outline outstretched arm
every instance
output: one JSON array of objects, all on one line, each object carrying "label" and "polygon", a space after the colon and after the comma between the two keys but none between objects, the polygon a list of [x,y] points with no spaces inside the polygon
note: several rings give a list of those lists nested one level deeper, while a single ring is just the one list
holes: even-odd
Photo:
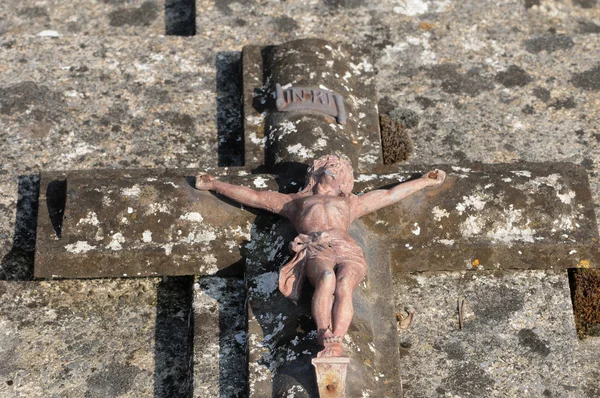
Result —
[{"label": "outstretched arm", "polygon": [[293,199],[292,195],[287,195],[272,191],[256,191],[246,187],[234,185],[222,182],[207,174],[199,174],[196,179],[196,188],[199,190],[209,190],[214,191],[244,205],[269,211],[276,214],[285,215],[287,206]]},{"label": "outstretched arm", "polygon": [[399,184],[390,189],[380,189],[369,192],[363,195],[358,198],[358,208],[356,218],[357,218],[395,203],[412,194],[426,187],[438,185],[444,181],[446,176],[445,172],[438,170],[432,170],[424,175],[420,178]]}]

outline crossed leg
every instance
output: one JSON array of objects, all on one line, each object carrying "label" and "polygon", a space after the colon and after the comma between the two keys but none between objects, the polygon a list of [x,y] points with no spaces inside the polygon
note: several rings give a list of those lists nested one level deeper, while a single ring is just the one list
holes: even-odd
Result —
[{"label": "crossed leg", "polygon": [[327,259],[312,258],[307,264],[307,276],[315,288],[312,304],[312,315],[317,325],[318,341],[325,348],[317,355],[321,357],[342,356],[344,352],[342,344],[342,340],[350,325],[353,315],[352,295],[354,290],[366,275],[365,267],[354,262],[343,262],[337,266],[337,276],[334,270],[336,265],[334,261]]},{"label": "crossed leg", "polygon": [[315,289],[312,301],[312,315],[317,327],[319,344],[324,345],[324,339],[333,337],[332,310],[335,290],[336,286],[336,279],[334,271],[335,263],[332,259],[313,258],[308,260],[307,265],[307,277]]},{"label": "crossed leg", "polygon": [[336,283],[334,294],[335,299],[332,310],[333,332],[333,336],[338,336],[342,338],[347,332],[353,317],[353,305],[352,298],[353,292],[366,275],[366,269],[363,265],[350,261],[339,264],[337,268]]}]

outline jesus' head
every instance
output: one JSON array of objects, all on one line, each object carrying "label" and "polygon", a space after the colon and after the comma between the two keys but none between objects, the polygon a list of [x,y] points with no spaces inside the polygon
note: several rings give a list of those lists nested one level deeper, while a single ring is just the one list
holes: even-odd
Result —
[{"label": "jesus' head", "polygon": [[334,195],[346,197],[351,195],[354,182],[353,170],[352,165],[345,155],[337,153],[322,156],[314,161],[312,166],[308,168],[306,185],[301,192],[308,195],[318,193],[317,191],[324,191]]}]

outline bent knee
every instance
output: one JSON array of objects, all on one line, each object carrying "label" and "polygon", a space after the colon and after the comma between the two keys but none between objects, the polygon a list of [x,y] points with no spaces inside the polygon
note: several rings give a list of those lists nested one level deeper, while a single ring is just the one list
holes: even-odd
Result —
[{"label": "bent knee", "polygon": [[346,278],[339,278],[337,281],[336,285],[335,294],[338,295],[351,295],[354,289],[354,282]]},{"label": "bent knee", "polygon": [[333,271],[327,270],[322,272],[321,272],[318,279],[321,284],[331,285],[335,284],[335,275]]}]

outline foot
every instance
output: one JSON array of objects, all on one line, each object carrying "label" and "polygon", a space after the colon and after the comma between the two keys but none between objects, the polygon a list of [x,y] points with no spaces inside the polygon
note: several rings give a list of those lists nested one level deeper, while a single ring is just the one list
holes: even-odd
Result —
[{"label": "foot", "polygon": [[328,329],[319,329],[318,331],[317,340],[318,344],[323,346],[325,345],[324,340],[333,337],[333,333],[330,327],[326,328]]},{"label": "foot", "polygon": [[342,336],[334,336],[328,337],[323,339],[323,343],[324,349],[320,351],[317,355],[318,358],[329,357],[338,357],[343,356],[344,350],[342,344]]}]

